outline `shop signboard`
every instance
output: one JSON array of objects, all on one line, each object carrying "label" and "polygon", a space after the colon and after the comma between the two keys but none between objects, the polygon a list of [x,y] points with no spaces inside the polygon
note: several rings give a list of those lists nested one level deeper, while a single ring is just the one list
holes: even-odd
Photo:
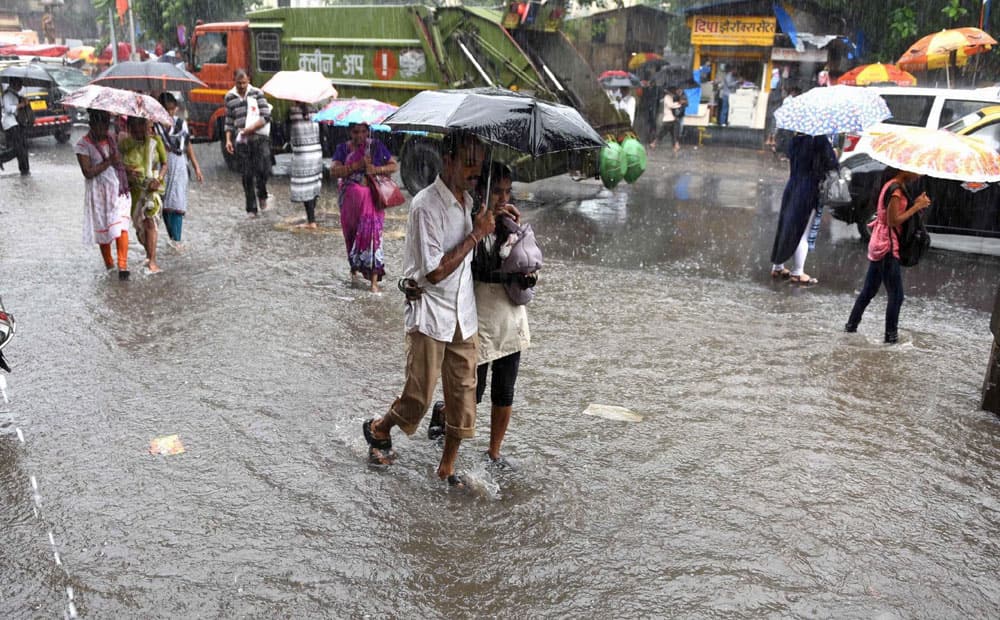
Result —
[{"label": "shop signboard", "polygon": [[742,16],[738,17],[728,16],[699,15],[689,18],[689,26],[691,30],[691,44],[698,45],[721,46],[719,45],[769,47],[773,45],[776,32],[776,21],[775,17],[757,16]]},{"label": "shop signboard", "polygon": [[824,49],[806,49],[801,52],[791,48],[773,48],[771,51],[771,60],[775,62],[799,62],[826,63],[828,59],[828,50]]}]

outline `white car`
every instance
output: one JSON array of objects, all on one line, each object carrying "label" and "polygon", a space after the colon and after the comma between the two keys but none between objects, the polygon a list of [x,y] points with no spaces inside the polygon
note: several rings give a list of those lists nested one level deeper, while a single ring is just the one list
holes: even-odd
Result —
[{"label": "white car", "polygon": [[875,136],[894,131],[901,127],[922,127],[938,129],[989,106],[1000,105],[1000,96],[996,89],[969,90],[887,86],[883,87],[869,86],[883,96],[893,116],[860,134],[846,134],[840,159],[841,176],[849,182],[851,202],[842,204],[830,204],[833,217],[848,223],[855,223],[863,240],[867,240],[869,234],[868,223],[875,211],[874,194],[881,185],[881,178],[885,165],[873,159],[870,153],[870,145]]},{"label": "white car", "polygon": [[861,155],[870,155],[870,143],[875,136],[892,131],[898,127],[924,127],[934,129],[941,128],[984,107],[1000,103],[997,89],[966,90],[920,87],[868,86],[884,98],[893,116],[860,134],[846,134],[840,161],[842,165]]}]

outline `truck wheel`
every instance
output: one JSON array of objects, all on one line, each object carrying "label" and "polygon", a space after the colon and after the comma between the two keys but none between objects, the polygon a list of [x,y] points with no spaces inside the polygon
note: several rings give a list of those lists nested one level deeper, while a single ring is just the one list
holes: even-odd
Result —
[{"label": "truck wheel", "polygon": [[411,196],[433,183],[443,166],[442,160],[437,144],[429,140],[418,139],[409,141],[404,145],[401,160],[401,179],[405,187]]},{"label": "truck wheel", "polygon": [[59,129],[54,133],[54,137],[58,144],[64,144],[68,142],[70,138],[70,131],[63,129]]},{"label": "truck wheel", "polygon": [[225,127],[223,119],[219,119],[216,124],[216,136],[219,140],[220,144],[220,151],[228,169],[234,172],[238,171],[238,163],[235,155],[231,155],[226,151],[225,144]]}]

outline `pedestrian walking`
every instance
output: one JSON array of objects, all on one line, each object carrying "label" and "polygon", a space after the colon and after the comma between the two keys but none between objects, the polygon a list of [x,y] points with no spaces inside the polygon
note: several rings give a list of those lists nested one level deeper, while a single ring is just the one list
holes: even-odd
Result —
[{"label": "pedestrian walking", "polygon": [[165,177],[167,170],[167,155],[162,140],[152,132],[148,119],[137,117],[128,117],[127,124],[128,135],[119,141],[119,149],[124,167],[127,173],[132,202],[131,218],[135,226],[137,236],[146,251],[148,272],[157,274],[160,270],[157,261],[157,248],[158,236],[157,219],[161,213]]},{"label": "pedestrian walking", "polygon": [[105,267],[110,271],[115,267],[111,246],[115,244],[119,280],[128,280],[130,275],[128,267],[129,228],[131,208],[130,192],[126,173],[121,161],[115,138],[109,132],[110,120],[108,112],[88,109],[89,121],[89,131],[75,144],[74,151],[85,180],[83,230],[83,243],[88,244],[98,244]]},{"label": "pedestrian walking", "polygon": [[157,124],[157,130],[167,152],[166,184],[163,200],[163,218],[168,234],[168,244],[178,250],[182,249],[182,228],[188,205],[188,189],[190,177],[187,164],[192,166],[197,181],[201,183],[204,179],[191,142],[189,128],[182,115],[176,99],[170,92],[163,92],[158,99],[173,119],[173,125],[169,129]]},{"label": "pedestrian walking", "polygon": [[271,108],[262,90],[250,85],[248,75],[244,69],[237,69],[234,75],[235,85],[224,97],[226,112],[225,127],[226,153],[236,156],[245,195],[245,208],[250,217],[256,217],[259,211],[267,210],[268,202],[267,182],[271,172],[270,127]]},{"label": "pedestrian walking", "polygon": [[494,218],[488,209],[482,209],[472,218],[473,200],[469,193],[475,186],[484,158],[484,146],[473,135],[451,133],[442,142],[442,169],[436,180],[413,198],[408,219],[404,263],[404,277],[414,280],[424,291],[418,298],[407,300],[404,316],[407,343],[406,378],[402,393],[383,416],[365,421],[362,428],[372,461],[389,463],[393,460],[391,429],[396,426],[412,436],[426,412],[438,380],[442,377],[445,407],[445,440],[437,475],[451,486],[466,486],[466,480],[456,473],[456,461],[461,440],[475,436],[476,349],[478,323],[471,272],[472,252],[478,242],[494,230]]},{"label": "pedestrian walking", "polygon": [[[790,143],[789,154],[790,177],[783,192],[777,227],[771,254],[771,277],[789,279],[796,284],[808,286],[817,284],[818,280],[805,273],[804,268],[809,248],[810,225],[820,204],[820,185],[828,171],[837,169],[836,156],[828,137],[796,134]],[[784,264],[791,257],[794,261],[792,270],[788,270]]]},{"label": "pedestrian walking", "polygon": [[17,159],[19,171],[22,176],[30,174],[30,169],[27,145],[27,138],[24,132],[25,128],[21,127],[17,119],[18,110],[31,105],[22,95],[23,81],[18,78],[11,78],[7,87],[0,98],[2,105],[2,117],[0,123],[4,132],[8,150],[0,160],[0,165],[15,158]]},{"label": "pedestrian walking", "polygon": [[[483,190],[489,185],[488,207],[496,222],[495,233],[486,235],[475,247],[472,263],[472,273],[478,322],[478,335],[476,403],[481,403],[487,386],[487,375],[492,367],[490,386],[491,409],[489,446],[487,456],[493,466],[501,468],[511,467],[511,462],[500,452],[512,415],[512,407],[522,351],[530,347],[530,332],[527,317],[526,306],[513,303],[504,285],[513,277],[530,280],[533,286],[536,277],[501,273],[502,258],[500,252],[509,236],[508,229],[501,225],[500,218],[507,216],[519,221],[518,210],[511,203],[512,175],[508,166],[495,162],[479,180],[478,187]],[[428,435],[433,440],[444,433],[445,405],[442,400],[433,406]]]},{"label": "pedestrian walking", "polygon": [[669,135],[672,140],[675,152],[679,151],[683,120],[684,108],[687,104],[687,99],[679,88],[667,88],[663,98],[661,125],[656,134],[654,141],[649,145],[651,149],[655,149],[659,140]]},{"label": "pedestrian walking", "polygon": [[887,167],[888,181],[882,186],[878,201],[876,219],[872,225],[872,231],[868,246],[869,265],[864,282],[845,326],[845,332],[855,333],[868,305],[884,283],[888,297],[885,316],[884,342],[891,344],[898,342],[898,319],[904,299],[899,240],[900,226],[914,215],[930,206],[930,200],[925,192],[911,200],[908,187],[912,187],[923,175]]},{"label": "pedestrian walking", "polygon": [[340,179],[338,204],[340,211],[341,226],[345,242],[353,282],[358,281],[359,275],[369,282],[371,292],[380,292],[378,284],[384,276],[384,259],[382,249],[382,236],[385,214],[383,210],[376,207],[368,177],[377,174],[392,174],[399,168],[389,149],[379,140],[370,137],[369,126],[365,123],[350,124],[350,140],[339,145],[334,152],[330,175]]},{"label": "pedestrian walking", "polygon": [[311,119],[316,110],[310,104],[294,101],[290,104],[289,117],[290,140],[292,151],[292,158],[290,170],[290,198],[292,202],[300,202],[304,205],[307,221],[303,226],[312,229],[317,227],[315,212],[317,201],[321,191],[322,180],[323,158],[318,125]]}]

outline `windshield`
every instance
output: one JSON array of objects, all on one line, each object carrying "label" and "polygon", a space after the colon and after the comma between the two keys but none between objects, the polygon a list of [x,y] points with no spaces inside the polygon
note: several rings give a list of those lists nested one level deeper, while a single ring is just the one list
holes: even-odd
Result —
[{"label": "windshield", "polygon": [[201,66],[205,64],[224,64],[227,62],[226,33],[218,32],[207,32],[200,35],[197,39],[194,56],[194,62],[195,66]]},{"label": "windshield", "polygon": [[89,79],[85,74],[80,71],[76,70],[61,68],[49,68],[47,70],[59,86],[66,88],[73,89],[88,85]]}]

